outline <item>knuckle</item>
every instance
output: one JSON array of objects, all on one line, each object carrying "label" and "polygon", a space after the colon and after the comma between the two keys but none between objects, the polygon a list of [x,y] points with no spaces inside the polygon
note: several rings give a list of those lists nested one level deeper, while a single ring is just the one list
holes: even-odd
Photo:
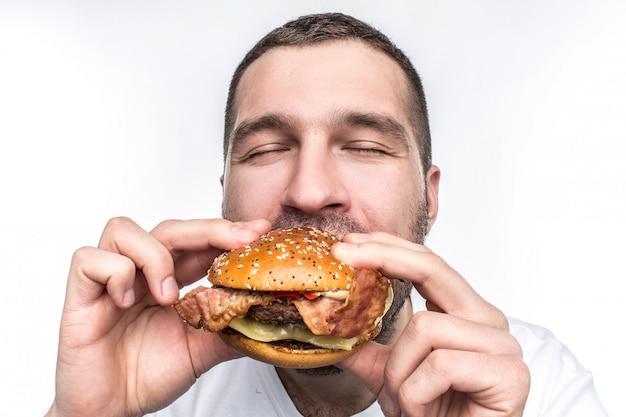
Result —
[{"label": "knuckle", "polygon": [[154,227],[150,233],[162,244],[167,246],[171,249],[172,245],[171,241],[173,236],[177,235],[177,230],[180,225],[181,221],[173,219],[167,219],[169,220],[164,220],[158,223],[156,227]]},{"label": "knuckle", "polygon": [[497,308],[498,307],[493,306],[493,312],[489,316],[491,319],[491,326],[508,331],[509,327],[509,323],[507,318],[503,312]]},{"label": "knuckle", "polygon": [[433,313],[426,311],[421,311],[414,314],[405,330],[408,336],[414,339],[418,339],[422,335],[426,334],[430,332],[433,325]]},{"label": "knuckle", "polygon": [[80,265],[86,262],[92,255],[94,248],[89,246],[83,246],[74,251],[71,259],[71,263],[73,266]]},{"label": "knuckle", "polygon": [[518,386],[528,391],[530,387],[531,379],[530,375],[530,371],[527,365],[520,356],[514,355],[509,355],[508,360],[506,364],[506,369],[511,372],[515,381],[517,381]]},{"label": "knuckle", "polygon": [[120,230],[126,228],[128,224],[133,222],[127,217],[121,216],[111,218],[106,224],[105,227],[105,233],[115,233]]},{"label": "knuckle", "polygon": [[519,341],[512,335],[507,331],[508,336],[507,341],[508,342],[505,346],[504,351],[512,355],[521,359],[523,355],[523,353],[521,345]]},{"label": "knuckle", "polygon": [[179,221],[178,220],[170,219],[160,221],[157,225],[153,230],[152,232],[155,233],[165,233],[179,223]]},{"label": "knuckle", "polygon": [[74,251],[71,258],[70,264],[70,268],[69,279],[71,280],[73,276],[79,276],[84,275],[84,271],[87,266],[91,261],[94,255],[95,248],[88,246],[83,246]]},{"label": "knuckle", "polygon": [[135,263],[129,258],[125,257],[123,261],[119,263],[117,270],[113,275],[129,276],[133,276],[135,275],[137,271],[137,267]]},{"label": "knuckle", "polygon": [[426,358],[425,361],[430,368],[437,371],[444,374],[451,362],[451,358],[449,356],[448,351],[437,349],[429,354]]},{"label": "knuckle", "polygon": [[415,387],[411,386],[413,385],[405,381],[400,387],[398,391],[397,397],[399,405],[402,410],[410,410],[415,408]]},{"label": "knuckle", "polygon": [[152,256],[152,262],[159,265],[169,265],[173,261],[171,253],[165,247],[161,246],[156,248]]},{"label": "knuckle", "polygon": [[383,377],[386,382],[388,386],[393,386],[397,385],[395,383],[397,378],[396,376],[396,372],[394,367],[389,366],[389,362],[385,367],[383,371]]}]

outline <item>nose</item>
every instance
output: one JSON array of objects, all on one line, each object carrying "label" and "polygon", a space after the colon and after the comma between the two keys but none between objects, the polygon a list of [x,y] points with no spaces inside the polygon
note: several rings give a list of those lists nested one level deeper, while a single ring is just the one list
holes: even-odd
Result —
[{"label": "nose", "polygon": [[330,212],[347,212],[349,208],[349,194],[344,185],[344,180],[340,174],[341,170],[339,165],[340,161],[328,150],[321,146],[302,146],[290,169],[290,179],[281,201],[282,209],[286,212],[300,212],[312,216],[319,215]]}]

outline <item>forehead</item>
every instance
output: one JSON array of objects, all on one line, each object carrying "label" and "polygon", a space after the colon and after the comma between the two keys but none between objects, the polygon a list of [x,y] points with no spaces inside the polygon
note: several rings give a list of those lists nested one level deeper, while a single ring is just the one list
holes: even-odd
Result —
[{"label": "forehead", "polygon": [[290,46],[273,48],[250,65],[242,77],[235,96],[236,116],[235,122],[267,113],[292,114],[304,114],[313,119],[320,113],[328,114],[329,111],[353,111],[383,113],[396,119],[403,124],[408,124],[407,110],[408,84],[405,74],[397,63],[383,52],[372,48],[360,41],[340,40],[305,46]]}]

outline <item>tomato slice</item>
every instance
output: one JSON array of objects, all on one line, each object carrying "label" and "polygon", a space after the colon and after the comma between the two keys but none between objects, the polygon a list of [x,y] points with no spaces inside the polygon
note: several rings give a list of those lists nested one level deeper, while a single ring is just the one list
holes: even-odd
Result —
[{"label": "tomato slice", "polygon": [[302,294],[309,300],[313,300],[319,297],[320,296],[319,293],[313,292],[303,292]]},{"label": "tomato slice", "polygon": [[273,297],[280,298],[288,298],[294,300],[299,298],[300,294],[298,291],[272,291],[271,293]]},{"label": "tomato slice", "polygon": [[273,297],[280,298],[285,298],[295,300],[299,298],[301,294],[309,300],[313,300],[319,297],[319,294],[316,292],[312,292],[306,291],[302,292],[296,291],[272,291],[271,293]]}]

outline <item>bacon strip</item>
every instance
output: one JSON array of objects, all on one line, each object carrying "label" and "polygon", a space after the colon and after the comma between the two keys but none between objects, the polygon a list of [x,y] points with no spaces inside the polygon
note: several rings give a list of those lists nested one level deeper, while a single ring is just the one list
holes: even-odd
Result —
[{"label": "bacon strip", "polygon": [[329,335],[348,338],[369,333],[376,328],[376,319],[384,314],[385,301],[388,295],[389,280],[373,270],[361,269],[356,271],[353,277],[352,287],[347,299],[343,302],[323,297],[313,300],[303,298],[293,301],[307,326],[315,335]]},{"label": "bacon strip", "polygon": [[175,303],[174,307],[180,317],[194,328],[201,328],[214,332],[219,331],[227,327],[232,319],[244,317],[252,305],[266,305],[273,301],[274,297],[270,293],[256,292],[223,288],[215,288],[197,287]]},{"label": "bacon strip", "polygon": [[[293,301],[307,327],[316,335],[328,335],[349,338],[369,333],[376,328],[376,319],[384,314],[385,301],[388,295],[389,281],[374,270],[362,269],[356,271],[353,277],[352,287],[347,298],[343,301],[337,300],[322,296],[312,300],[302,297]],[[277,299],[269,292],[249,291],[217,287],[210,288],[198,287],[187,294],[173,305],[181,318],[194,328],[201,328],[214,332],[224,329],[232,319],[245,317],[250,307],[255,305],[266,306]]]}]

